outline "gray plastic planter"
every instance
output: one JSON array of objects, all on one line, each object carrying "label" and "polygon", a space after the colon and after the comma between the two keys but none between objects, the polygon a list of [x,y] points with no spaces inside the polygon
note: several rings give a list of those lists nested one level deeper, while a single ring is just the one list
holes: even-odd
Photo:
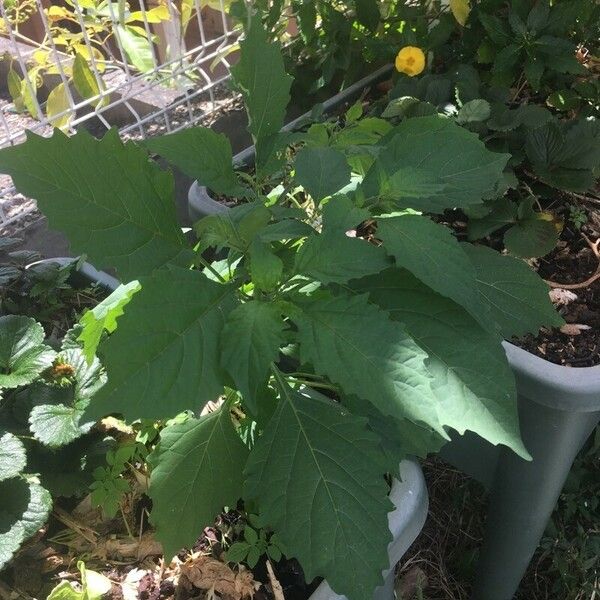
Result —
[{"label": "gray plastic planter", "polygon": [[[323,114],[330,114],[347,103],[356,100],[365,89],[385,79],[392,72],[392,65],[387,65],[352,85],[323,103]],[[207,188],[194,181],[188,193],[188,213],[192,223],[206,216],[225,213],[228,208],[212,199]],[[232,158],[234,165],[238,167],[249,166],[254,162],[255,154],[255,146],[250,146]],[[307,112],[285,125],[282,131],[293,131],[305,123],[310,122],[311,113]]]},{"label": "gray plastic planter", "polygon": [[494,447],[474,435],[458,436],[442,450],[442,455],[454,465],[477,478],[490,489],[486,534],[476,573],[473,600],[511,600],[515,593],[541,538],[577,454],[600,420],[600,366],[585,368],[571,368],[553,364],[509,343],[505,343],[505,349],[516,379],[521,432],[525,445],[534,459],[530,462],[524,461],[508,449]]}]

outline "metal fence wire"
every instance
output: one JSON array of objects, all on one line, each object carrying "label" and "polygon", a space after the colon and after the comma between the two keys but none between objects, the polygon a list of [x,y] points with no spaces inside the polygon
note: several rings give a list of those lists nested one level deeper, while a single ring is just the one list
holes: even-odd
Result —
[{"label": "metal fence wire", "polygon": [[[232,101],[234,95],[222,84],[230,77],[230,65],[237,59],[237,41],[240,31],[227,15],[230,0],[61,0],[0,0],[0,148],[24,141],[26,129],[42,135],[49,135],[55,126],[70,134],[83,126],[96,135],[116,126],[124,137],[143,138],[163,132],[173,132],[206,119],[223,105]],[[15,194],[9,178],[0,179],[0,229],[35,209],[34,203]]]}]

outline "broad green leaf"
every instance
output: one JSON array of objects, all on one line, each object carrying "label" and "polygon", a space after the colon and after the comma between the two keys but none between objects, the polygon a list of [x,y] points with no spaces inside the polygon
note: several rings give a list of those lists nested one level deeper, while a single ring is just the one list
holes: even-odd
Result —
[{"label": "broad green leaf", "polygon": [[301,312],[292,318],[298,327],[298,337],[302,362],[310,363],[316,371],[339,385],[346,394],[353,394],[374,404],[383,415],[406,419],[426,424],[442,435],[446,435],[438,414],[438,401],[431,387],[431,380],[425,365],[427,356],[406,332],[402,325],[390,319],[389,314],[369,302],[367,294],[358,296],[341,295],[337,297],[322,298],[317,302],[297,302]]},{"label": "broad green leaf", "polygon": [[391,264],[384,249],[361,239],[348,237],[344,232],[339,231],[313,235],[308,237],[296,256],[294,269],[296,273],[302,274],[316,279],[324,283],[344,283],[350,280],[381,271]]},{"label": "broad green leaf", "polygon": [[381,16],[379,8],[379,2],[376,0],[355,0],[356,6],[356,16],[359,22],[372,31],[376,29],[379,23]]},{"label": "broad green leaf", "polygon": [[469,0],[449,0],[449,5],[452,13],[456,20],[460,25],[464,27],[466,23],[470,13],[471,9]]},{"label": "broad green leaf", "polygon": [[244,191],[238,182],[232,164],[232,149],[228,138],[223,134],[219,134],[208,128],[200,127],[193,127],[172,134],[151,138],[143,143],[150,151],[159,155],[175,166],[188,176],[196,180],[217,194],[238,195]]},{"label": "broad green leaf", "polygon": [[341,152],[329,147],[304,147],[296,156],[294,165],[295,171],[295,181],[304,188],[314,201],[318,202],[324,198],[332,195],[339,191],[350,182],[351,171],[345,156]]},{"label": "broad green leaf", "polygon": [[49,347],[43,344],[44,338],[44,331],[41,325],[31,318],[23,316],[7,315],[0,318],[0,388],[13,388],[29,384],[39,377],[42,372],[52,364],[56,353]]},{"label": "broad green leaf", "polygon": [[46,115],[51,125],[56,128],[63,129],[67,127],[72,117],[68,112],[64,114],[70,107],[70,100],[67,87],[64,83],[60,83],[53,89],[48,96],[46,107]]},{"label": "broad green leaf", "polygon": [[386,459],[387,470],[395,476],[399,476],[399,470],[400,462],[410,456],[417,456],[424,459],[431,453],[436,452],[445,444],[446,440],[430,429],[416,424],[406,419],[397,419],[384,416],[370,403],[353,396],[346,396],[341,399],[342,404],[348,407],[354,415],[367,417],[369,426],[380,439],[380,443]]},{"label": "broad green leaf", "polygon": [[461,246],[448,228],[436,223],[424,216],[410,214],[397,217],[380,219],[378,223],[377,236],[383,241],[385,249],[394,257],[396,264],[410,271],[428,286],[442,295],[450,298],[468,310],[476,319],[485,321],[485,306],[481,303],[477,289],[475,269]]},{"label": "broad green leaf", "polygon": [[526,263],[518,259],[502,255],[487,247],[464,244],[464,248],[476,269],[479,291],[482,301],[488,305],[491,317],[500,327],[501,334],[508,339],[528,333],[537,333],[541,326],[560,327],[564,322],[555,310],[548,296],[549,287]]},{"label": "broad green leaf", "polygon": [[259,233],[260,240],[264,242],[281,241],[306,237],[316,232],[309,224],[295,219],[284,219],[284,220],[269,224],[262,229]]},{"label": "broad green leaf", "polygon": [[394,128],[385,138],[386,143],[377,159],[367,174],[360,188],[362,194],[367,198],[377,197],[380,192],[381,184],[401,168],[406,174],[410,168],[419,169],[421,187],[425,182],[424,174],[428,174],[435,191],[424,190],[422,194],[406,197],[400,194],[395,199],[398,208],[406,208],[439,213],[448,208],[462,208],[479,203],[493,192],[510,155],[490,152],[479,139],[477,135],[468,131],[451,120],[436,116],[407,119]]},{"label": "broad green leaf", "polygon": [[525,458],[529,457],[519,436],[515,380],[501,344],[500,336],[485,330],[457,304],[437,294],[405,270],[392,269],[378,276],[355,282],[357,293],[368,292],[371,301],[389,312],[392,318],[402,323],[417,343],[429,356],[426,365],[433,378],[432,387],[438,398],[436,409],[441,423],[456,430],[462,435],[467,430],[473,431],[493,444],[504,444]]},{"label": "broad green leaf", "polygon": [[222,392],[224,379],[219,362],[218,349],[221,332],[228,313],[235,305],[232,287],[212,282],[198,272],[169,265],[140,280],[142,288],[131,301],[115,332],[100,346],[108,376],[108,382],[94,398],[85,415],[93,419],[115,412],[123,414],[128,421],[140,418],[157,419],[173,416],[185,410],[199,410],[210,400],[215,400]]},{"label": "broad green leaf", "polygon": [[517,212],[515,204],[507,198],[498,198],[493,202],[491,211],[481,218],[470,218],[467,227],[468,239],[471,241],[481,239],[487,236],[497,230],[507,225],[515,223],[517,218]]},{"label": "broad green leaf", "polygon": [[77,52],[73,64],[73,83],[77,91],[83,99],[88,99],[93,98],[99,95],[101,90],[95,75],[91,69],[86,59],[81,53]]},{"label": "broad green leaf", "polygon": [[244,40],[240,44],[241,50],[239,63],[231,68],[234,81],[240,90],[244,99],[249,118],[249,130],[257,146],[258,164],[265,164],[267,159],[261,151],[268,138],[277,134],[283,125],[286,108],[290,98],[290,90],[292,79],[285,71],[283,60],[278,43],[268,41],[267,34],[262,25],[260,15],[254,15],[251,19],[250,25]]},{"label": "broad green leaf", "polygon": [[0,482],[0,498],[2,498],[2,504],[0,508],[0,570],[7,564],[24,541],[36,533],[38,529],[42,527],[46,521],[52,506],[52,500],[50,494],[41,486],[33,481],[29,481],[23,478],[11,478]]},{"label": "broad green leaf", "polygon": [[281,398],[276,412],[250,454],[246,468],[245,498],[257,501],[262,516],[274,530],[290,555],[295,556],[301,564],[307,580],[320,576],[325,577],[335,592],[354,600],[363,600],[371,596],[374,589],[382,583],[382,571],[388,567],[387,544],[391,539],[387,516],[393,505],[387,496],[388,489],[382,474],[385,468],[378,438],[366,428],[366,419],[351,415],[340,406],[324,398],[308,398],[290,388],[278,374],[278,386]]},{"label": "broad green leaf", "polygon": [[270,364],[277,361],[280,347],[284,342],[282,314],[276,304],[254,300],[236,307],[228,316],[221,337],[221,366],[230,374],[243,397],[246,404],[253,414],[257,414],[257,396],[263,392],[267,382]]},{"label": "broad green leaf", "polygon": [[22,442],[14,435],[8,432],[4,432],[0,431],[0,481],[15,477],[25,468],[27,461],[25,448]]},{"label": "broad green leaf", "polygon": [[121,278],[127,281],[148,273],[167,263],[186,265],[191,261],[191,253],[176,220],[172,175],[163,171],[149,160],[146,152],[132,143],[122,143],[116,130],[110,130],[101,141],[82,131],[69,138],[57,130],[50,139],[31,134],[25,143],[0,151],[0,171],[11,175],[18,190],[25,195],[36,199],[39,207],[47,217],[51,227],[66,233],[73,252],[86,254],[97,267],[115,267]]},{"label": "broad green leaf", "polygon": [[150,72],[155,66],[154,56],[152,43],[145,37],[138,34],[138,29],[133,26],[114,24],[115,31],[128,58],[133,66],[142,73]]},{"label": "broad green leaf", "polygon": [[153,503],[151,519],[156,529],[157,537],[163,545],[165,557],[170,558],[184,546],[191,547],[206,526],[211,525],[224,506],[235,506],[242,493],[242,472],[248,453],[233,426],[228,406],[224,404],[218,410],[198,419],[189,419],[185,422],[167,427],[161,431],[160,442],[149,458],[152,466],[149,494]]},{"label": "broad green leaf", "polygon": [[195,224],[194,229],[201,243],[201,247],[207,248],[213,246],[227,246],[243,253],[247,251],[255,237],[265,228],[271,219],[271,211],[261,202],[238,205],[222,214],[211,215],[202,219]]},{"label": "broad green leaf", "polygon": [[83,344],[84,355],[89,363],[92,363],[103,332],[112,333],[117,329],[117,319],[124,313],[124,308],[129,302],[135,293],[141,289],[140,283],[136,280],[124,285],[121,285],[106,298],[92,309],[88,311],[80,318],[80,322],[82,329],[77,339]]},{"label": "broad green leaf", "polygon": [[464,104],[459,110],[457,114],[456,119],[459,124],[463,124],[471,122],[478,122],[485,121],[490,115],[491,109],[490,105],[486,100],[480,99],[474,99]]},{"label": "broad green leaf", "polygon": [[323,231],[326,235],[331,232],[346,232],[355,228],[363,222],[371,217],[370,211],[355,205],[347,195],[336,195],[327,201],[323,210]]},{"label": "broad green leaf", "polygon": [[35,437],[44,444],[50,447],[56,447],[68,444],[88,432],[93,425],[93,421],[81,422],[84,412],[93,396],[107,382],[100,361],[96,358],[89,364],[80,349],[66,349],[58,355],[62,363],[73,368],[74,373],[71,384],[58,386],[46,386],[41,384],[31,389],[30,394],[33,406],[29,418],[30,429]]},{"label": "broad green leaf", "polygon": [[433,176],[429,170],[412,167],[401,167],[389,175],[383,172],[381,174],[381,182],[379,195],[385,199],[408,198],[420,198],[441,193],[446,189],[446,185],[440,179]]},{"label": "broad green leaf", "polygon": [[250,272],[253,283],[257,289],[266,292],[273,291],[277,286],[281,279],[283,270],[283,261],[276,255],[272,251],[269,245],[256,238],[251,244],[249,249],[250,259]]},{"label": "broad green leaf", "polygon": [[522,220],[507,230],[504,236],[504,243],[506,248],[512,255],[523,258],[528,258],[544,256],[554,249],[559,239],[559,233],[553,221],[545,220],[541,218],[530,218]]}]

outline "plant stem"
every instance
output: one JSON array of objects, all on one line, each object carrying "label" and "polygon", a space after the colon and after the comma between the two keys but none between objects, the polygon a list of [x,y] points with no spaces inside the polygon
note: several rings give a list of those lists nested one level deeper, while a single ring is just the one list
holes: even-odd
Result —
[{"label": "plant stem", "polygon": [[209,271],[220,281],[223,283],[227,283],[227,282],[222,275],[215,270],[210,263],[204,259],[201,255],[202,254],[198,254],[197,257],[197,261]]}]

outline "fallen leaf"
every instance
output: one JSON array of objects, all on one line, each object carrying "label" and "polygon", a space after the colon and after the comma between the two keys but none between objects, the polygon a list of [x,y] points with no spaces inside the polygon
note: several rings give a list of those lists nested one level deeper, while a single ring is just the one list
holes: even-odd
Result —
[{"label": "fallen leaf", "polygon": [[226,564],[211,557],[195,553],[181,566],[179,584],[187,587],[186,582],[199,589],[218,593],[223,600],[242,600],[246,598],[253,598],[261,584],[255,581],[252,573],[240,567],[240,571],[235,571]]},{"label": "fallen leaf", "polygon": [[121,588],[124,600],[138,600],[138,589],[139,583],[148,572],[145,570],[134,568],[127,575],[121,584]]},{"label": "fallen leaf", "polygon": [[285,600],[282,587],[279,581],[275,575],[270,561],[267,559],[266,564],[268,573],[269,581],[270,582],[274,598],[274,600]]},{"label": "fallen leaf", "polygon": [[549,295],[551,300],[553,304],[558,305],[567,305],[573,301],[578,299],[578,295],[573,292],[560,288],[555,288],[550,290]]},{"label": "fallen leaf", "polygon": [[561,333],[572,336],[580,335],[582,331],[591,329],[591,327],[587,325],[581,324],[573,324],[567,323],[560,328]]}]

